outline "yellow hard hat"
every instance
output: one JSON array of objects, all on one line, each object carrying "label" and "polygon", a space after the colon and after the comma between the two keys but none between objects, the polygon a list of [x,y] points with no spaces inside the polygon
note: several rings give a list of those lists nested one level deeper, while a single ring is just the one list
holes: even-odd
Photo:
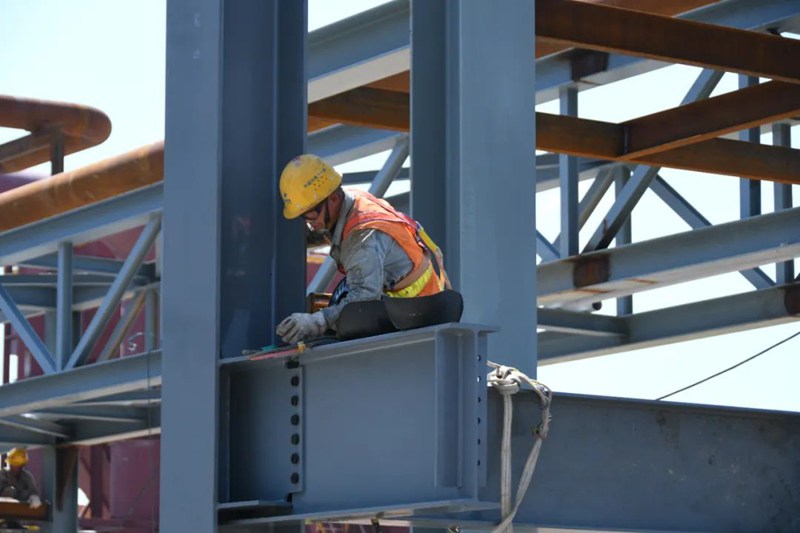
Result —
[{"label": "yellow hard hat", "polygon": [[6,460],[10,466],[19,467],[25,466],[28,462],[28,456],[26,450],[22,448],[13,448],[8,452]]},{"label": "yellow hard hat", "polygon": [[294,219],[318,205],[335,191],[342,184],[342,177],[334,168],[316,155],[306,154],[296,157],[286,165],[280,177],[280,190],[284,203],[284,216],[288,219]]}]

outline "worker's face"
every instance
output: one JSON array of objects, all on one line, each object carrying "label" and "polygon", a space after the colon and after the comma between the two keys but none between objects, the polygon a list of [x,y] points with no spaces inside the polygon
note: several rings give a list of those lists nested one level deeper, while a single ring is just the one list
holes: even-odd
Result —
[{"label": "worker's face", "polygon": [[302,215],[302,217],[311,230],[316,232],[320,232],[327,229],[329,216],[327,204],[329,203],[327,199],[314,208]]},{"label": "worker's face", "polygon": [[10,470],[15,473],[20,471],[22,468],[22,466],[14,465],[10,465]]}]

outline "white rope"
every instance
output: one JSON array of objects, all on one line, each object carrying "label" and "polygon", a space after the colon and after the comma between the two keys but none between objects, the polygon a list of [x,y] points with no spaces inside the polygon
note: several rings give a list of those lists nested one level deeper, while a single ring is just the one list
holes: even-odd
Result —
[{"label": "white rope", "polygon": [[[543,440],[547,437],[549,429],[552,392],[546,385],[530,378],[515,368],[503,366],[489,361],[488,365],[494,369],[487,375],[487,384],[497,389],[502,396],[504,404],[503,431],[501,449],[501,511],[502,521],[493,529],[491,533],[513,533],[513,521],[531,481]],[[513,418],[513,404],[512,395],[519,391],[523,382],[529,384],[540,400],[542,412],[542,422],[531,430],[535,440],[520,478],[513,507],[511,493],[511,429]]]}]

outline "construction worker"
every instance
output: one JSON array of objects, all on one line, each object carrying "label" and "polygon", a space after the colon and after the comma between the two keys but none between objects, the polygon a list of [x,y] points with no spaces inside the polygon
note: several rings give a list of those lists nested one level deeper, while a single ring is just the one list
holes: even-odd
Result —
[{"label": "construction worker", "polygon": [[28,456],[26,450],[22,448],[13,448],[8,453],[6,459],[7,467],[0,471],[0,497],[13,498],[21,502],[26,503],[32,508],[36,509],[42,504],[33,475],[26,467],[28,460]]},{"label": "construction worker", "polygon": [[449,287],[441,252],[417,222],[392,207],[389,203],[361,190],[342,187],[342,176],[318,156],[307,154],[297,157],[288,163],[280,176],[280,190],[284,203],[284,216],[288,219],[303,218],[313,236],[324,236],[330,246],[330,255],[346,278],[348,293],[339,301],[314,313],[294,313],[277,325],[276,332],[285,342],[294,343],[321,336],[327,329],[336,330],[336,321],[345,304],[356,301],[379,300],[384,296],[405,298],[435,294]]}]

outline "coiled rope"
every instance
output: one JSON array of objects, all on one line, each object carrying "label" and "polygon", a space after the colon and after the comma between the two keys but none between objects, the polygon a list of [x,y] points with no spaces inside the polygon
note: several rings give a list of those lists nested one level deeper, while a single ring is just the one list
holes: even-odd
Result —
[{"label": "coiled rope", "polygon": [[[488,385],[495,388],[503,397],[504,413],[501,452],[501,510],[502,520],[492,531],[492,533],[511,533],[513,529],[513,521],[531,481],[537,463],[543,440],[547,437],[551,418],[550,411],[553,393],[547,386],[529,377],[515,368],[500,365],[489,361],[488,365],[493,369],[487,376]],[[531,429],[534,441],[518,484],[513,508],[511,489],[511,461],[512,457],[511,442],[511,429],[513,417],[513,403],[512,396],[519,391],[523,383],[527,383],[538,396],[542,413],[542,421]]]}]

